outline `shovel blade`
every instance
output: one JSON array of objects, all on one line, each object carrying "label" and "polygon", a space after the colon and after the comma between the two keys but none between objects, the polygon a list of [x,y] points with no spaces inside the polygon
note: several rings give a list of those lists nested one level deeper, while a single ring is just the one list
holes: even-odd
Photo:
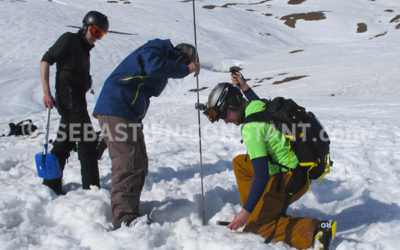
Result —
[{"label": "shovel blade", "polygon": [[59,178],[63,175],[62,174],[58,159],[55,155],[47,153],[48,154],[37,153],[35,156],[36,165],[39,178],[40,177],[46,179],[55,179]]}]

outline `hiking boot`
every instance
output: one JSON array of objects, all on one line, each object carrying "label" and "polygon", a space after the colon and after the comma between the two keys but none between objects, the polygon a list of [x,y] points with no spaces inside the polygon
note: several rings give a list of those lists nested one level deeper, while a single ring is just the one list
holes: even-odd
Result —
[{"label": "hiking boot", "polygon": [[62,196],[68,194],[62,189],[58,190],[53,190],[56,194],[56,195],[60,196],[61,195]]},{"label": "hiking boot", "polygon": [[137,218],[134,218],[130,219],[122,223],[127,227],[132,227],[137,223],[137,219],[136,221]]},{"label": "hiking boot", "polygon": [[330,245],[332,240],[335,236],[336,229],[337,225],[337,221],[329,220],[325,220],[323,221],[318,221],[314,236],[314,250],[328,250],[330,249]]},{"label": "hiking boot", "polygon": [[66,195],[66,193],[62,188],[62,179],[60,178],[56,179],[51,179],[53,180],[43,179],[43,184],[47,186],[57,195]]},{"label": "hiking boot", "polygon": [[127,227],[132,227],[138,222],[137,220],[140,216],[139,214],[135,214],[133,215],[121,222],[122,223],[118,225],[114,225],[114,230],[120,229],[121,225],[125,225]]}]

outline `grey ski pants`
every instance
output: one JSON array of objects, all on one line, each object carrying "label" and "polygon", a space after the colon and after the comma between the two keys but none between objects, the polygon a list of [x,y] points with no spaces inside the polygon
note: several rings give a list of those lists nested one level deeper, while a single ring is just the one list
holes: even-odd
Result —
[{"label": "grey ski pants", "polygon": [[140,196],[148,171],[148,158],[142,129],[140,124],[134,123],[126,119],[119,117],[107,115],[97,115],[105,141],[108,147],[110,156],[112,163],[111,207],[112,211],[111,219],[115,229],[119,228],[123,222],[129,223],[138,216]]}]

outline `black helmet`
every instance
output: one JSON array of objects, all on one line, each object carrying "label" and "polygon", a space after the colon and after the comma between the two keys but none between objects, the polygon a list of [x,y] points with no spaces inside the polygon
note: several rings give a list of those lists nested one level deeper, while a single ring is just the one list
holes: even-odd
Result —
[{"label": "black helmet", "polygon": [[84,27],[87,27],[91,25],[95,25],[101,29],[105,32],[107,32],[109,27],[109,23],[107,18],[108,17],[103,14],[99,12],[95,11],[89,11],[85,16],[82,22]]},{"label": "black helmet", "polygon": [[240,89],[234,86],[230,83],[225,82],[223,83],[219,83],[212,91],[209,96],[208,102],[206,104],[204,113],[209,119],[212,122],[218,121],[220,119],[225,119],[227,114],[227,108],[235,110],[242,110],[242,103],[244,99]]},{"label": "black helmet", "polygon": [[193,45],[185,43],[182,43],[175,46],[175,49],[180,51],[184,53],[186,56],[188,60],[188,63],[196,61],[199,62],[198,54],[197,53],[196,49]]}]

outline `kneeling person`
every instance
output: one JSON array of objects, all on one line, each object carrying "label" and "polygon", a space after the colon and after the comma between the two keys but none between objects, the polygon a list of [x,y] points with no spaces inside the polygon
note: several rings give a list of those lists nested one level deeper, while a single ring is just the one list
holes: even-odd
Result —
[{"label": "kneeling person", "polygon": [[301,249],[308,248],[315,244],[324,249],[329,249],[330,242],[336,230],[336,221],[320,221],[315,218],[309,218],[286,215],[287,207],[301,197],[307,190],[309,186],[307,181],[303,180],[294,194],[289,196],[286,191],[291,180],[295,178],[295,169],[299,167],[299,160],[285,137],[270,122],[262,121],[244,122],[250,115],[264,110],[268,104],[260,100],[256,94],[252,91],[241,77],[232,74],[232,82],[240,86],[246,96],[251,102],[247,101],[243,96],[240,89],[229,83],[220,83],[213,89],[205,106],[205,115],[213,122],[223,119],[225,123],[244,124],[242,128],[242,136],[249,155],[238,155],[233,160],[233,167],[239,191],[242,209],[227,227],[233,231],[245,225],[244,231],[256,233],[266,238],[266,243],[282,241],[294,247]]}]

